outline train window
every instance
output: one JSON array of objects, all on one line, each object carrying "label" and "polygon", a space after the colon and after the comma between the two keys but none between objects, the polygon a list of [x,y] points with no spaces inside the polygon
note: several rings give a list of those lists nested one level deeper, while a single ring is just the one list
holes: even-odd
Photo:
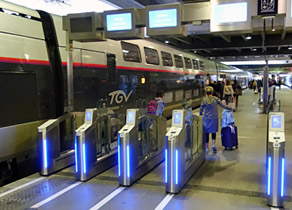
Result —
[{"label": "train window", "polygon": [[200,66],[200,70],[204,70],[205,69],[204,62],[203,61],[199,61]]},{"label": "train window", "polygon": [[159,59],[157,50],[145,47],[144,46],[144,50],[146,58],[146,63],[150,64],[159,65]]},{"label": "train window", "polygon": [[141,56],[139,47],[136,45],[125,42],[121,42],[122,49],[123,55],[123,57],[125,61],[133,62],[137,62],[141,63]]},{"label": "train window", "polygon": [[199,65],[197,60],[193,59],[192,60],[194,69],[198,69],[197,70],[199,69]]},{"label": "train window", "polygon": [[186,68],[188,69],[192,69],[191,59],[189,58],[184,57],[185,65]]},{"label": "train window", "polygon": [[175,65],[176,67],[183,68],[183,63],[182,56],[176,55],[174,53]]},{"label": "train window", "polygon": [[173,62],[171,54],[166,52],[161,51],[162,60],[163,62],[163,66],[173,66]]}]

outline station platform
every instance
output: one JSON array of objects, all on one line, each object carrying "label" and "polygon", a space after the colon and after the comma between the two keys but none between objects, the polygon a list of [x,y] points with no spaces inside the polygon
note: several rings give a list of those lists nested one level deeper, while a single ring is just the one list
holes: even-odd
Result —
[{"label": "station platform", "polygon": [[[266,171],[265,167],[266,161],[266,150],[267,114],[262,114],[262,110],[258,102],[258,95],[254,94],[252,90],[245,90],[243,94],[239,99],[239,108],[234,114],[236,124],[238,128],[239,149],[230,151],[221,146],[221,139],[220,132],[217,133],[217,153],[209,152],[204,163],[188,182],[179,194],[166,194],[164,180],[164,163],[161,164],[129,188],[119,187],[117,175],[117,166],[85,182],[77,182],[76,180],[73,166],[48,177],[42,177],[37,173],[0,188],[0,210],[17,209],[54,209],[69,210],[103,209],[107,210],[114,209],[137,209],[142,210],[157,209],[222,209],[226,210],[255,209],[272,209],[266,205]],[[276,99],[281,101],[281,109],[285,114],[286,148],[286,164],[285,193],[284,205],[285,209],[292,209],[291,181],[292,177],[292,149],[291,145],[292,135],[292,103],[291,90],[285,87],[276,90]]]}]

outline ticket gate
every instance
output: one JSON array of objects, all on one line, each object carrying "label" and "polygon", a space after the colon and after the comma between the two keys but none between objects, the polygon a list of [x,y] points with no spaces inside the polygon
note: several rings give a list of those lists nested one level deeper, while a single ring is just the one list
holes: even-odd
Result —
[{"label": "ticket gate", "polygon": [[85,120],[84,124],[76,130],[75,143],[75,166],[76,176],[77,180],[82,181],[86,181],[96,175],[112,167],[117,164],[117,134],[118,130],[122,127],[124,120],[122,116],[119,118],[115,116],[113,112],[106,108],[104,103],[102,108],[86,109]]},{"label": "ticket gate", "polygon": [[40,171],[40,175],[45,175],[43,176],[49,175],[55,172],[74,164],[74,149],[68,149],[64,151],[61,151],[61,139],[64,139],[66,134],[61,131],[61,126],[65,125],[72,128],[67,130],[69,130],[69,139],[71,135],[71,140],[73,143],[74,135],[74,126],[75,116],[69,113],[55,119],[49,120],[40,126],[38,128],[38,141],[39,149]]},{"label": "ticket gate", "polygon": [[172,127],[168,131],[165,138],[166,142],[165,155],[165,184],[167,193],[178,193],[199,167],[201,166],[205,159],[205,153],[203,135],[203,129],[202,116],[192,115],[190,120],[186,110],[182,109],[180,110],[173,110],[172,121]]},{"label": "ticket gate", "polygon": [[146,109],[127,109],[126,125],[119,131],[118,138],[118,172],[119,184],[122,186],[129,186],[148,172],[156,166],[163,161],[164,157],[165,140],[166,126],[166,120],[163,116],[158,116],[146,115]]},{"label": "ticket gate", "polygon": [[285,140],[284,113],[280,112],[269,112],[268,133],[268,141],[267,148],[268,146],[267,161],[267,205],[274,207],[283,207],[284,188],[285,162]]}]

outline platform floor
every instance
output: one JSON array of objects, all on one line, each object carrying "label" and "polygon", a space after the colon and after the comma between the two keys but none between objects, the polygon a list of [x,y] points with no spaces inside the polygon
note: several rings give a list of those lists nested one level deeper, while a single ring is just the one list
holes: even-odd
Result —
[{"label": "platform floor", "polygon": [[[231,151],[225,151],[221,144],[219,132],[217,134],[217,153],[209,152],[203,165],[193,176],[179,194],[172,196],[166,194],[164,184],[164,162],[129,188],[123,188],[118,186],[117,175],[117,167],[112,168],[84,183],[76,182],[72,167],[69,168],[49,177],[41,177],[35,174],[0,188],[0,209],[41,209],[80,210],[89,209],[98,204],[97,208],[110,210],[115,209],[162,209],[165,204],[165,209],[194,209],[203,210],[220,209],[229,210],[252,209],[272,209],[267,207],[265,195],[266,187],[265,168],[266,136],[266,129],[267,115],[261,114],[262,110],[258,103],[258,95],[253,94],[252,90],[246,90],[239,100],[239,109],[234,113],[239,137],[239,149]],[[286,148],[286,168],[284,209],[292,209],[292,197],[291,193],[292,177],[292,107],[292,90],[283,87],[281,91],[277,89],[277,100],[281,99],[281,111],[285,112]]]}]

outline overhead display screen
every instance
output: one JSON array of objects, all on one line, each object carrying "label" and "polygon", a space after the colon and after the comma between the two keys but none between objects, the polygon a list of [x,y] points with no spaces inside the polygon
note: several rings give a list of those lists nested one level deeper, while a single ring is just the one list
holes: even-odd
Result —
[{"label": "overhead display screen", "polygon": [[174,116],[174,124],[181,124],[181,117],[182,119],[181,115],[182,117],[181,113],[175,113]]},{"label": "overhead display screen", "polygon": [[106,23],[107,31],[117,31],[132,30],[132,14],[130,13],[121,13],[119,14],[107,14],[106,17]]},{"label": "overhead display screen", "polygon": [[217,24],[227,23],[238,22],[243,22],[247,21],[248,7],[248,3],[246,2],[242,2],[238,3],[234,3],[222,4],[215,5],[214,12],[214,22]]},{"label": "overhead display screen", "polygon": [[281,116],[279,116],[275,115],[277,116],[272,116],[272,128],[281,128]]},{"label": "overhead display screen", "polygon": [[177,9],[175,8],[173,9],[169,9],[155,10],[149,11],[149,28],[157,28],[172,27],[176,27],[177,25]]}]

